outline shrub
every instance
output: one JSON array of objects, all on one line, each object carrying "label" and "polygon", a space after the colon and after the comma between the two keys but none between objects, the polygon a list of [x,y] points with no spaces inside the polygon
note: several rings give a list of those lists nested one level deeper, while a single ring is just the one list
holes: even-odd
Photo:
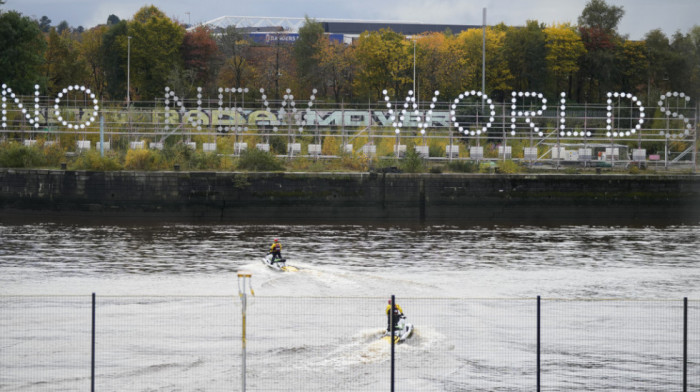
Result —
[{"label": "shrub", "polygon": [[75,161],[71,164],[71,168],[75,170],[106,171],[115,171],[122,170],[123,168],[116,154],[112,152],[107,152],[103,158],[97,150],[90,150],[79,155]]},{"label": "shrub", "polygon": [[46,141],[39,139],[39,146],[44,156],[45,164],[48,166],[58,167],[61,162],[65,162],[65,150],[58,143],[54,143],[50,145],[46,145]]},{"label": "shrub", "polygon": [[167,163],[160,152],[153,150],[140,149],[142,150],[130,150],[127,152],[124,165],[127,170],[155,170],[164,169],[167,167]]},{"label": "shrub", "polygon": [[514,161],[510,160],[506,160],[504,161],[499,161],[498,164],[497,169],[497,173],[509,174],[518,173],[523,171],[523,168]]},{"label": "shrub", "polygon": [[255,171],[284,171],[284,168],[280,160],[270,153],[253,148],[252,149],[248,149],[241,153],[238,163],[238,168],[242,170]]},{"label": "shrub", "polygon": [[35,147],[28,147],[18,143],[12,142],[4,143],[0,146],[0,166],[3,167],[20,168],[39,167],[45,165],[45,156]]},{"label": "shrub", "polygon": [[448,170],[453,172],[468,173],[474,173],[479,171],[479,165],[474,161],[466,161],[455,160],[448,162],[446,166]]},{"label": "shrub", "polygon": [[355,153],[353,154],[345,153],[341,155],[341,159],[342,167],[347,168],[345,169],[360,171],[364,172],[368,171],[373,162],[372,158],[363,154]]},{"label": "shrub", "polygon": [[403,172],[412,173],[419,173],[425,171],[425,166],[423,158],[420,155],[415,149],[408,149],[404,156],[400,162],[399,167]]},{"label": "shrub", "polygon": [[221,166],[222,159],[217,153],[213,152],[201,152],[197,151],[199,152],[194,152],[187,163],[190,169],[199,170],[215,169],[219,169]]}]

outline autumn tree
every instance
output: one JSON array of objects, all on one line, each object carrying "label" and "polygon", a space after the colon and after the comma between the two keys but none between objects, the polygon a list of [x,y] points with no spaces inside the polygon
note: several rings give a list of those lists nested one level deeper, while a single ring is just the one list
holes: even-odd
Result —
[{"label": "autumn tree", "polygon": [[[131,74],[133,95],[143,100],[151,100],[162,95],[167,80],[173,69],[182,66],[180,51],[184,35],[184,28],[167,17],[164,13],[154,6],[148,6],[140,9],[128,24],[128,32],[131,37]],[[127,42],[123,42],[121,48],[122,53],[127,54]]]},{"label": "autumn tree", "polygon": [[[513,77],[510,72],[506,58],[503,49],[503,44],[505,37],[505,30],[498,28],[487,28],[486,35],[486,93],[490,96],[496,97],[503,96],[507,90],[511,89],[511,84]],[[483,29],[470,29],[460,33],[457,37],[457,43],[462,49],[465,57],[467,61],[465,70],[470,76],[466,86],[462,87],[478,90],[481,90],[482,80],[482,73],[483,33]]]},{"label": "autumn tree", "polygon": [[60,34],[56,28],[51,28],[48,37],[48,47],[46,53],[46,61],[44,65],[44,75],[47,82],[46,87],[48,94],[52,95],[56,93],[67,86],[82,82],[86,80],[87,71],[84,63],[79,55],[78,42],[72,39],[70,31],[65,29]]},{"label": "autumn tree", "polygon": [[217,60],[220,53],[211,31],[207,26],[200,25],[193,30],[186,32],[183,39],[181,51],[184,69],[193,73],[195,81],[198,85],[205,86],[211,88],[215,80],[217,64]]},{"label": "autumn tree", "polygon": [[341,102],[341,96],[347,96],[352,100],[352,84],[354,75],[355,61],[353,54],[353,47],[337,41],[332,40],[324,36],[316,44],[317,53],[313,56],[318,64],[319,74],[325,85],[329,87],[336,102]]},{"label": "autumn tree", "polygon": [[82,33],[79,47],[80,59],[86,66],[87,77],[88,83],[93,91],[101,97],[106,87],[106,76],[101,57],[102,51],[103,39],[109,28],[104,25],[99,25]]},{"label": "autumn tree", "polygon": [[365,32],[360,35],[355,51],[357,58],[358,69],[354,84],[357,89],[357,94],[369,97],[373,99],[380,99],[382,90],[388,88],[390,95],[397,97],[404,96],[412,85],[412,45],[406,40],[404,36],[389,29],[383,29],[373,32]]},{"label": "autumn tree", "polygon": [[233,26],[227,26],[217,37],[217,43],[222,55],[222,64],[220,68],[219,83],[231,87],[243,87],[250,83],[251,75],[251,71],[249,62],[250,54],[250,50],[252,43],[249,35]]},{"label": "autumn tree", "polygon": [[13,11],[0,13],[0,83],[5,83],[16,91],[27,94],[32,92],[35,84],[44,85],[41,69],[44,59],[43,55],[46,49],[46,43],[36,22]]},{"label": "autumn tree", "polygon": [[648,80],[648,61],[646,53],[646,47],[645,42],[625,40],[618,47],[615,54],[615,67],[618,71],[618,77],[616,81],[616,87],[615,91],[620,91],[637,93],[646,92]]},{"label": "autumn tree", "polygon": [[546,46],[547,53],[545,57],[548,71],[550,75],[549,79],[553,82],[555,91],[562,91],[565,87],[571,97],[572,83],[572,77],[579,69],[579,59],[586,51],[581,39],[576,33],[571,26],[567,24],[552,26],[545,28]]}]

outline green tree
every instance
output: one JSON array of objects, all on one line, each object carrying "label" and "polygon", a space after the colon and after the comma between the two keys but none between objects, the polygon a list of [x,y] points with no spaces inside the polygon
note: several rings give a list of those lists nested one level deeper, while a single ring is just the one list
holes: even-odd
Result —
[{"label": "green tree", "polygon": [[17,12],[11,11],[0,14],[0,82],[8,85],[14,90],[26,94],[32,92],[35,84],[44,85],[41,69],[44,59],[44,53],[46,49],[46,43],[36,22],[27,17],[23,17]]},{"label": "green tree", "polygon": [[299,29],[299,36],[294,45],[293,54],[297,67],[297,75],[300,80],[302,86],[308,86],[309,88],[321,86],[322,82],[319,73],[319,66],[317,58],[319,49],[318,43],[324,36],[324,30],[322,24],[306,16],[304,24]]},{"label": "green tree", "polygon": [[101,57],[101,50],[103,43],[103,39],[109,28],[105,25],[99,25],[84,32],[81,36],[81,41],[79,46],[80,60],[85,64],[87,76],[87,83],[90,87],[98,96],[102,96],[106,86],[106,77]]},{"label": "green tree", "polygon": [[105,80],[105,90],[109,99],[114,100],[124,99],[127,85],[127,72],[126,68],[127,58],[127,51],[121,49],[127,45],[128,26],[126,21],[121,21],[108,27],[102,38],[102,42],[99,50],[100,56],[101,67],[103,71]]},{"label": "green tree", "polygon": [[503,44],[504,46],[504,52],[508,63],[510,71],[514,78],[513,82],[513,86],[516,90],[523,91],[535,91],[544,92],[546,85],[547,72],[546,63],[546,36],[544,32],[545,26],[533,20],[529,20],[524,28],[511,27],[507,29]]},{"label": "green tree", "polygon": [[[621,40],[616,31],[618,23],[624,14],[622,7],[610,6],[603,0],[591,0],[584,8],[579,19],[579,29],[582,40],[587,51],[581,58],[580,72],[579,79],[584,86],[586,98],[590,100],[600,100],[607,92],[615,89],[621,70],[616,68],[615,59],[616,52]],[[579,99],[581,99],[581,93],[584,89],[579,89]]]},{"label": "green tree", "polygon": [[[130,47],[131,53],[131,87],[135,98],[143,100],[151,100],[162,95],[167,79],[173,68],[182,67],[182,61],[180,51],[184,35],[184,28],[167,17],[164,13],[154,6],[142,7],[135,15],[133,19],[128,25],[128,32],[132,38]],[[123,54],[127,54],[127,42],[123,42],[120,48]]]},{"label": "green tree", "polygon": [[50,19],[46,16],[42,16],[39,21],[39,27],[43,33],[48,33],[51,27],[51,19]]},{"label": "green tree", "polygon": [[86,80],[87,71],[83,59],[79,56],[78,43],[72,39],[70,32],[66,30],[59,34],[56,28],[51,28],[48,37],[48,48],[46,52],[46,61],[44,67],[44,74],[47,82],[46,88],[49,95],[53,95],[62,89],[66,87]]},{"label": "green tree", "polygon": [[616,32],[617,26],[624,14],[624,10],[622,7],[610,6],[603,0],[590,0],[586,5],[578,19],[578,24],[582,27],[593,28],[609,34]]},{"label": "green tree", "polygon": [[107,23],[105,23],[109,26],[114,25],[120,22],[120,18],[117,16],[113,14],[110,14],[107,20]]},{"label": "green tree", "polygon": [[65,31],[69,31],[70,33],[71,29],[70,26],[67,21],[63,20],[56,26],[56,30],[58,34],[62,34]]},{"label": "green tree", "polygon": [[659,29],[655,29],[646,34],[645,39],[646,52],[649,65],[649,82],[656,90],[657,94],[660,90],[667,91],[670,89],[669,78],[670,78],[669,69],[669,59],[674,55],[671,50],[670,42],[664,33]]}]

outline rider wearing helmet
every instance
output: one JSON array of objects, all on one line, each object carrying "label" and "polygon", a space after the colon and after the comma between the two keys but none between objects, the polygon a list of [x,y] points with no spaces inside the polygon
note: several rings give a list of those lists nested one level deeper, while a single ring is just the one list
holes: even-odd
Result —
[{"label": "rider wearing helmet", "polygon": [[[397,325],[400,319],[404,317],[402,308],[397,304],[395,304],[394,309],[393,321],[394,323],[394,330],[398,329]],[[392,302],[393,301],[389,300],[385,312],[387,316],[387,332],[391,332],[391,324],[392,318],[391,316]]]},{"label": "rider wearing helmet", "polygon": [[273,262],[277,259],[282,259],[281,252],[282,246],[278,239],[276,238],[275,238],[273,243],[270,248],[270,253],[272,254],[272,258]]}]

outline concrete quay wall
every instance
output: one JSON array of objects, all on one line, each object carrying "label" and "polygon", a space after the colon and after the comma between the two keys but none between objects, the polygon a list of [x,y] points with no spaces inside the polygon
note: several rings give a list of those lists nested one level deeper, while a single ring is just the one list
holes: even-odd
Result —
[{"label": "concrete quay wall", "polygon": [[232,172],[99,172],[52,170],[0,169],[0,216],[68,217],[197,221],[213,221],[231,223],[302,223],[313,222],[343,224],[348,223],[386,223],[399,222],[461,224],[695,224],[700,223],[700,175],[626,175],[604,174],[579,175],[539,174],[407,174],[385,173],[254,173]]}]

